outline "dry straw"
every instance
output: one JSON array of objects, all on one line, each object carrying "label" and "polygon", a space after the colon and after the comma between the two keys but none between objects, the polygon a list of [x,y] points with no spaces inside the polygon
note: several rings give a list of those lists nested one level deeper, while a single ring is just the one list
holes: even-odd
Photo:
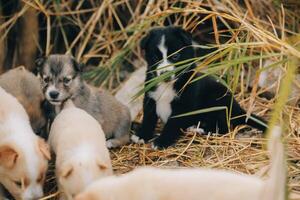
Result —
[{"label": "dry straw", "polygon": [[[53,27],[57,27],[62,34],[66,52],[72,52],[77,59],[87,64],[92,59],[97,60],[96,64],[87,71],[86,76],[91,82],[113,91],[121,83],[120,78],[126,66],[132,65],[136,68],[134,60],[142,58],[138,40],[153,26],[158,26],[170,21],[175,25],[179,25],[192,32],[196,39],[201,37],[204,22],[211,22],[211,36],[214,40],[214,44],[208,47],[217,47],[217,50],[208,56],[198,59],[197,70],[201,71],[205,68],[210,73],[217,74],[227,78],[226,84],[235,93],[238,100],[245,109],[271,120],[272,124],[280,122],[285,125],[284,141],[286,146],[288,165],[288,188],[291,193],[291,199],[300,199],[300,108],[294,105],[285,105],[284,97],[277,102],[266,100],[257,95],[262,91],[257,88],[258,75],[265,59],[271,58],[280,64],[271,67],[282,67],[287,78],[282,82],[281,93],[286,99],[288,90],[295,68],[299,67],[300,51],[299,37],[296,33],[300,30],[300,4],[298,0],[290,0],[281,5],[279,1],[246,0],[242,1],[228,0],[212,0],[200,1],[184,0],[179,3],[175,0],[105,0],[101,1],[87,0],[74,1],[60,0],[53,1],[23,0],[25,6],[7,22],[1,25],[1,30],[8,30],[25,11],[29,7],[36,9],[46,20],[46,37],[43,52],[50,55],[56,45],[53,41]],[[263,147],[266,142],[255,130],[248,129],[241,131],[241,127],[223,136],[217,136],[213,135],[201,136],[194,133],[188,133],[178,142],[176,146],[162,151],[153,150],[147,145],[137,145],[131,144],[111,151],[114,169],[117,174],[127,172],[139,166],[146,165],[165,167],[204,167],[225,169],[262,176],[267,173],[269,161],[268,154]],[[47,182],[47,191],[49,195],[43,199],[53,199],[57,196],[52,165]],[[65,28],[67,24],[72,24],[78,31],[72,41],[68,40],[67,35],[69,30]],[[258,70],[250,93],[245,86],[249,84],[249,73]],[[224,44],[221,39],[225,34],[229,36]],[[226,29],[217,26],[220,20]],[[293,67],[287,62],[293,59]],[[208,44],[198,44],[202,47]]]}]

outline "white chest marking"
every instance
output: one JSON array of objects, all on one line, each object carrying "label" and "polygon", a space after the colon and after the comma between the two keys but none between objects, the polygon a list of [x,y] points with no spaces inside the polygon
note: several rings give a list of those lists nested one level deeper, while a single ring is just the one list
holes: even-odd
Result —
[{"label": "white chest marking", "polygon": [[172,112],[171,105],[171,103],[177,95],[173,88],[173,84],[163,83],[161,83],[154,92],[150,92],[149,94],[149,98],[150,97],[156,101],[156,112],[163,122],[166,123]]},{"label": "white chest marking", "polygon": [[[157,70],[158,77],[159,76],[165,72],[169,72],[174,70],[175,69],[174,65],[170,62],[168,60],[168,54],[167,56],[168,48],[166,47],[165,40],[165,35],[163,35],[160,42],[157,47],[160,51],[162,55],[162,59],[160,63],[158,65],[156,70]],[[175,77],[175,75],[173,74],[171,76],[173,80]]]}]

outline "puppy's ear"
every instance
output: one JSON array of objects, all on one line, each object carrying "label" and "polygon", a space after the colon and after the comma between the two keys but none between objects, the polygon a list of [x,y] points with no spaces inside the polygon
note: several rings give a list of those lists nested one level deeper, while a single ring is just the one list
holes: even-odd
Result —
[{"label": "puppy's ear", "polygon": [[174,27],[175,33],[176,35],[177,33],[177,37],[178,35],[180,39],[181,38],[183,42],[189,45],[193,44],[192,43],[192,35],[191,33],[186,31],[180,27],[176,27],[178,26]]},{"label": "puppy's ear", "polygon": [[140,47],[142,50],[146,50],[145,49],[151,39],[152,35],[152,34],[151,30],[147,35],[142,38],[140,43]]},{"label": "puppy's ear", "polygon": [[76,72],[80,72],[79,73],[83,71],[84,65],[83,63],[80,63],[75,60],[75,58],[72,58],[72,63],[74,67],[74,70],[75,68]]},{"label": "puppy's ear", "polygon": [[42,67],[46,60],[46,57],[39,57],[39,58],[35,60],[35,67],[33,71],[34,74],[36,75],[40,73],[42,69]]},{"label": "puppy's ear", "polygon": [[49,145],[43,140],[44,139],[38,138],[38,145],[39,149],[44,157],[48,160],[52,159],[51,158],[51,154],[49,149]]},{"label": "puppy's ear", "polygon": [[100,170],[104,170],[108,169],[108,166],[104,164],[99,160],[95,161],[97,162],[97,165]]},{"label": "puppy's ear", "polygon": [[70,164],[66,164],[64,165],[63,165],[61,169],[59,171],[59,176],[62,178],[68,178],[72,173],[74,169],[72,165]]},{"label": "puppy's ear", "polygon": [[14,167],[17,161],[18,155],[18,153],[11,147],[7,145],[0,147],[0,166],[2,166],[10,169]]}]

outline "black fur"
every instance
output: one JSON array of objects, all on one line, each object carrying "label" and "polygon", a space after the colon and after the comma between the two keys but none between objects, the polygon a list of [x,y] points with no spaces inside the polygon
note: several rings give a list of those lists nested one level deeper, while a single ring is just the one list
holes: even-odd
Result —
[{"label": "black fur", "polygon": [[[195,65],[191,64],[189,69],[185,69],[184,73],[176,73],[177,79],[172,86],[178,95],[171,103],[171,108],[172,112],[165,125],[160,136],[154,140],[154,145],[159,148],[164,148],[175,143],[182,133],[181,129],[185,129],[193,125],[197,125],[200,120],[200,127],[207,132],[216,132],[223,134],[229,131],[225,110],[210,112],[183,117],[176,118],[174,116],[202,109],[220,106],[226,106],[229,111],[232,103],[231,119],[230,123],[232,127],[239,125],[246,124],[263,131],[267,130],[265,126],[249,118],[246,123],[245,109],[244,111],[234,98],[230,91],[226,87],[211,76],[200,73],[196,74],[195,78],[201,76],[205,75],[204,78],[187,85],[182,91],[183,87],[192,76]],[[158,62],[162,59],[162,55],[157,47],[163,34],[165,37],[165,45],[168,49],[168,56],[178,50],[184,48],[180,52],[180,56],[177,62],[193,58],[194,56],[194,49],[190,46],[192,43],[192,38],[190,34],[178,27],[166,27],[164,28],[157,28],[150,31],[141,42],[141,47],[145,52],[145,57],[148,64],[145,85],[146,87],[148,81],[157,76],[155,70]],[[158,86],[155,86],[145,93],[143,109],[144,115],[141,127],[137,134],[139,138],[147,141],[153,138],[155,128],[159,117],[156,112],[156,101],[150,97],[148,93],[155,91]],[[265,121],[259,117],[253,115],[251,116],[265,123]],[[170,57],[169,62],[174,63]]]}]

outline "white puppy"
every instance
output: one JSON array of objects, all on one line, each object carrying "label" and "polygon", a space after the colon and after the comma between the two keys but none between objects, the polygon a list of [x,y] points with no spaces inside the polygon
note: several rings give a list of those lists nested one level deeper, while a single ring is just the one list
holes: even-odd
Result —
[{"label": "white puppy", "polygon": [[61,199],[71,199],[89,184],[98,178],[110,175],[112,175],[112,169],[111,162],[108,150],[106,146],[106,142],[104,133],[100,125],[93,117],[83,110],[75,107],[71,100],[68,100],[65,105],[63,110],[56,117],[51,127],[49,138],[49,143],[56,156],[56,174],[59,190],[62,192]]},{"label": "white puppy", "polygon": [[272,152],[272,164],[269,178],[265,181],[256,177],[248,175],[244,175],[226,171],[205,169],[166,169],[142,168],[118,177],[114,176],[102,179],[92,184],[82,193],[75,198],[77,200],[197,200],[201,199],[208,200],[284,200],[285,194],[285,171],[283,147],[280,141],[280,128],[277,127],[272,138],[270,147]]},{"label": "white puppy", "polygon": [[39,198],[43,196],[43,192],[42,188],[44,181],[46,171],[48,167],[48,161],[50,158],[50,153],[47,144],[42,139],[35,135],[30,125],[29,118],[25,110],[15,97],[9,94],[3,89],[0,86],[0,182],[13,196],[17,200],[22,199],[27,200]]}]

